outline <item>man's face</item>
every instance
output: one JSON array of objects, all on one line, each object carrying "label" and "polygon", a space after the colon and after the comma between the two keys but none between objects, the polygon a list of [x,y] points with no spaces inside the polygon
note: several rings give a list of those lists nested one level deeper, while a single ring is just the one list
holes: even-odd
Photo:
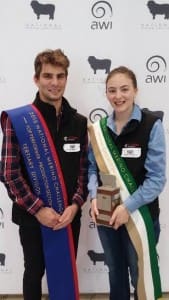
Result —
[{"label": "man's face", "polygon": [[67,79],[67,77],[65,71],[62,67],[58,66],[54,66],[50,64],[44,64],[43,63],[41,72],[39,78],[34,77],[35,82],[39,90],[39,94],[42,101],[49,103],[54,105],[56,101],[61,101],[65,90]]}]

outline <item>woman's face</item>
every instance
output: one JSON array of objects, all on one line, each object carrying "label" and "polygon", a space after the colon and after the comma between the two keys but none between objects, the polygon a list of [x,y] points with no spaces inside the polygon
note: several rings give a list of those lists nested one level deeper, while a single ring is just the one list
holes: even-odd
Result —
[{"label": "woman's face", "polygon": [[108,80],[106,88],[106,94],[109,101],[116,113],[132,112],[134,101],[137,91],[138,90],[134,87],[132,79],[126,74],[120,73],[116,73]]}]

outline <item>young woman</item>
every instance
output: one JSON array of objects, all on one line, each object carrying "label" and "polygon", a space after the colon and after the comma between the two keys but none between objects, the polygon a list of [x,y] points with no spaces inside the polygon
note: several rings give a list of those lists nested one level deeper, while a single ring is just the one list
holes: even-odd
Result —
[{"label": "young woman", "polygon": [[105,254],[106,260],[109,270],[110,296],[110,300],[130,300],[130,278],[131,283],[134,288],[134,299],[145,300],[153,300],[161,298],[161,288],[156,249],[160,231],[159,218],[159,207],[158,196],[162,191],[166,180],[165,175],[166,156],[164,132],[161,120],[158,116],[147,110],[142,110],[135,102],[137,91],[137,82],[136,77],[133,71],[123,66],[111,70],[106,79],[106,95],[113,109],[113,111],[111,115],[98,121],[90,126],[89,130],[91,141],[91,146],[89,149],[89,181],[88,185],[91,202],[91,211],[93,220],[97,223],[97,217],[99,213],[97,205],[97,188],[101,183],[99,172],[115,175],[117,184],[120,188],[120,195],[121,201],[112,214],[109,221],[109,226],[97,225],[99,235]]}]

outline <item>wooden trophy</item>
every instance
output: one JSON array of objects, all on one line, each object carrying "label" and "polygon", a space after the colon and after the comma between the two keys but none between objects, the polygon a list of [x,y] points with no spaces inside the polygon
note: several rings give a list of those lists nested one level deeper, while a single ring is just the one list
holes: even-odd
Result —
[{"label": "wooden trophy", "polygon": [[121,201],[120,196],[120,188],[116,186],[116,179],[114,175],[107,174],[101,173],[100,176],[101,176],[102,186],[98,187],[97,190],[97,206],[99,213],[99,214],[96,219],[98,225],[102,225],[112,227],[109,223],[110,219],[112,215],[113,211],[117,205],[119,205]]}]

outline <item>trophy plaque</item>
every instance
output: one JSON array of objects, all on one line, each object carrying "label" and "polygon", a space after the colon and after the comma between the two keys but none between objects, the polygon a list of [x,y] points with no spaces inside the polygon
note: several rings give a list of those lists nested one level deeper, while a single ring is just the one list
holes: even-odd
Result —
[{"label": "trophy plaque", "polygon": [[115,176],[109,174],[105,174],[101,173],[101,178],[103,185],[98,187],[97,190],[97,206],[99,213],[100,214],[96,217],[96,221],[98,225],[111,226],[109,223],[111,217],[114,210],[116,206],[120,204],[120,188],[116,187],[115,180],[116,182]]}]

